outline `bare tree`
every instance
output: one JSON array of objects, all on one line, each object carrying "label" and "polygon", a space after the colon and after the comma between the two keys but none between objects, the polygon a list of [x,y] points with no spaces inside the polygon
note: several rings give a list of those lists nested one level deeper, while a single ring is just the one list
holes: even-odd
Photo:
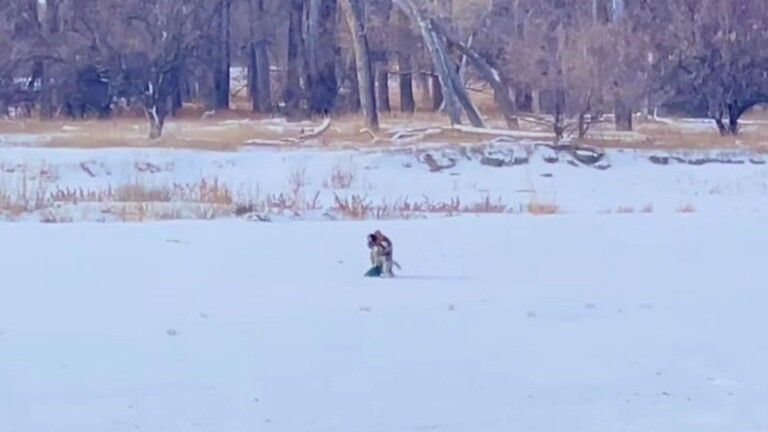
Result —
[{"label": "bare tree", "polygon": [[247,0],[249,38],[248,45],[248,53],[249,91],[252,103],[252,110],[259,112],[267,112],[271,110],[270,60],[267,46],[268,42],[266,36],[266,19],[268,15],[264,0]]},{"label": "bare tree", "polygon": [[210,43],[210,35],[205,31],[204,20],[208,13],[216,13],[221,3],[212,5],[204,0],[141,0],[116,0],[111,6],[116,15],[113,19],[111,32],[97,36],[100,50],[98,61],[102,66],[111,70],[116,80],[123,82],[124,92],[128,95],[140,95],[150,126],[149,138],[154,139],[161,136],[166,118],[173,109],[173,102],[180,85],[179,79],[181,70],[197,59],[198,48],[204,43]]},{"label": "bare tree", "polygon": [[379,127],[379,123],[376,104],[374,80],[368,42],[365,29],[364,14],[361,4],[359,0],[340,0],[340,4],[352,36],[352,40],[356,64],[359,95],[362,108],[366,120],[366,124],[372,131],[377,131]]},{"label": "bare tree", "polygon": [[[768,81],[766,71],[768,64],[768,32],[765,25],[768,20],[768,9],[762,0],[676,0],[669,3],[673,16],[668,37],[676,39],[679,43],[671,47],[670,55],[678,64],[672,75],[673,83],[683,83],[682,89],[686,98],[694,102],[699,97],[716,124],[721,134],[737,134],[739,130],[739,120],[745,111],[759,103],[768,102]],[[728,125],[724,123],[723,117],[727,117]]]}]

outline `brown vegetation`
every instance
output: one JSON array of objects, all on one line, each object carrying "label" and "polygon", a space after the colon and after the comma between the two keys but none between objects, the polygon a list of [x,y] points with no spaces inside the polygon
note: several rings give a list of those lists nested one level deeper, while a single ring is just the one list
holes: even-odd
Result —
[{"label": "brown vegetation", "polygon": [[533,200],[528,204],[527,209],[528,213],[539,216],[542,215],[553,215],[561,212],[560,211],[559,206],[553,203],[544,203]]}]

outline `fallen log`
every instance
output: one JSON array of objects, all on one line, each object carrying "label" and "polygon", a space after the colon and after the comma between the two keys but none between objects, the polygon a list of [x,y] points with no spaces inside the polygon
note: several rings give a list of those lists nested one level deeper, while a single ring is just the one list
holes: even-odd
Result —
[{"label": "fallen log", "polygon": [[245,145],[264,146],[273,146],[296,145],[305,143],[307,141],[318,138],[330,129],[332,122],[331,118],[327,116],[319,126],[308,131],[302,131],[298,136],[289,138],[277,139],[263,139],[257,138],[245,141]]},{"label": "fallen log", "polygon": [[391,141],[396,144],[405,144],[418,142],[430,136],[442,133],[445,129],[438,127],[430,128],[408,130],[404,130],[398,131],[392,136]]},{"label": "fallen log", "polygon": [[330,117],[326,117],[323,121],[320,126],[308,132],[303,132],[295,138],[291,139],[292,141],[297,142],[302,142],[311,139],[317,138],[326,132],[331,127],[332,121]]}]

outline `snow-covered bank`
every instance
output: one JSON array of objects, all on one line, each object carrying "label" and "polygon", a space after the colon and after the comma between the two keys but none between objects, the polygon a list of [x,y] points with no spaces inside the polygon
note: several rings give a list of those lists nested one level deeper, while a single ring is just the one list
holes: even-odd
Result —
[{"label": "snow-covered bank", "polygon": [[[762,246],[768,242],[764,216],[741,214],[723,218],[701,214],[525,217],[491,216],[419,221],[259,224],[231,221],[101,225],[0,224],[0,267],[0,429],[5,432],[238,431],[390,431],[399,430],[476,431],[755,431],[768,429],[768,343],[761,333],[768,323]],[[397,258],[405,268],[399,280],[367,280],[360,277],[367,264],[364,234],[379,227],[395,239]]]},{"label": "snow-covered bank", "polygon": [[[358,198],[374,206],[408,202],[437,204],[458,200],[469,206],[488,200],[502,204],[511,212],[526,212],[531,203],[544,203],[556,206],[560,212],[582,214],[647,212],[667,214],[682,211],[733,213],[767,213],[768,166],[762,156],[745,153],[721,152],[693,152],[676,154],[627,150],[610,150],[599,164],[592,166],[583,164],[566,154],[556,154],[549,148],[527,144],[500,143],[477,147],[442,146],[385,151],[259,150],[230,153],[166,149],[114,149],[90,150],[35,148],[0,148],[0,203],[3,196],[24,193],[24,202],[36,201],[36,191],[42,190],[42,196],[56,195],[47,205],[62,214],[53,219],[76,220],[103,220],[105,210],[97,208],[107,193],[121,187],[142,188],[151,196],[153,188],[172,190],[180,186],[215,181],[228,189],[235,204],[262,202],[270,197],[293,196],[298,185],[303,201],[316,200],[314,212],[297,212],[302,219],[321,218],[336,202],[336,196],[345,199]],[[95,204],[81,198],[89,194],[100,197]],[[78,199],[72,197],[72,190],[81,195]],[[96,209],[87,213],[89,203]],[[170,201],[184,200],[171,196]]]}]

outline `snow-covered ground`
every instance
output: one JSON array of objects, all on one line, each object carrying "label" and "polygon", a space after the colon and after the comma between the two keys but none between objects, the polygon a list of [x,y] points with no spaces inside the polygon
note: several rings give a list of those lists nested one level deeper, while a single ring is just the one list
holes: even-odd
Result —
[{"label": "snow-covered ground", "polygon": [[[83,149],[36,147],[31,136],[0,137],[0,218],[22,222],[0,224],[0,432],[79,432],[402,431],[768,431],[768,340],[760,335],[768,323],[762,247],[768,240],[768,164],[762,155],[735,151],[679,152],[608,150],[600,160],[528,141],[497,141],[477,145],[403,144],[384,149],[261,148],[229,152],[131,148]],[[500,204],[503,213],[428,218],[400,211],[366,214],[363,222],[345,221],[338,202],[353,200],[379,208],[424,208],[423,203]],[[190,213],[167,211],[167,208],[192,204],[217,208],[191,217],[226,216],[220,220],[109,224],[87,222],[121,220],[104,201],[119,199],[142,206],[160,204],[167,217],[188,217]],[[368,263],[365,234],[379,227],[392,237],[403,271],[393,280],[362,278]],[[298,197],[314,204],[267,216],[275,223],[253,223],[233,217],[244,205]],[[81,222],[43,225],[38,220]],[[372,220],[409,216],[412,220]]]},{"label": "snow-covered ground", "polygon": [[[90,150],[17,147],[0,147],[0,191],[29,191],[42,184],[46,193],[74,189],[97,192],[126,185],[140,184],[149,187],[168,187],[216,180],[231,190],[237,203],[247,203],[282,193],[290,195],[299,177],[302,195],[310,199],[317,194],[320,211],[301,215],[304,219],[321,218],[334,205],[336,196],[343,198],[358,196],[375,205],[405,201],[438,203],[458,199],[468,205],[488,199],[506,205],[511,212],[524,213],[532,202],[556,205],[560,212],[572,214],[622,213],[645,211],[668,214],[682,210],[713,213],[768,213],[768,166],[762,156],[743,152],[724,151],[672,153],[654,151],[612,150],[595,166],[583,165],[568,154],[530,143],[498,143],[481,146],[403,147],[386,151],[324,150],[320,149],[286,150],[268,149],[221,152],[166,149],[129,149],[125,148]],[[72,209],[70,204],[63,211],[76,219],[102,220],[105,216],[97,210],[89,214]],[[425,161],[429,157],[439,165],[453,167],[432,173]],[[349,184],[335,185],[333,179],[335,172],[347,178]]]},{"label": "snow-covered ground", "polygon": [[[726,218],[702,212],[693,214],[512,216],[472,216],[414,221],[254,223],[232,221],[125,224],[0,224],[0,431],[9,432],[335,431],[758,431],[768,429],[768,341],[762,333],[768,325],[763,246],[768,243],[765,216],[738,212]],[[398,279],[362,279],[368,260],[363,236],[379,227],[395,240],[396,257],[405,268]]]}]

